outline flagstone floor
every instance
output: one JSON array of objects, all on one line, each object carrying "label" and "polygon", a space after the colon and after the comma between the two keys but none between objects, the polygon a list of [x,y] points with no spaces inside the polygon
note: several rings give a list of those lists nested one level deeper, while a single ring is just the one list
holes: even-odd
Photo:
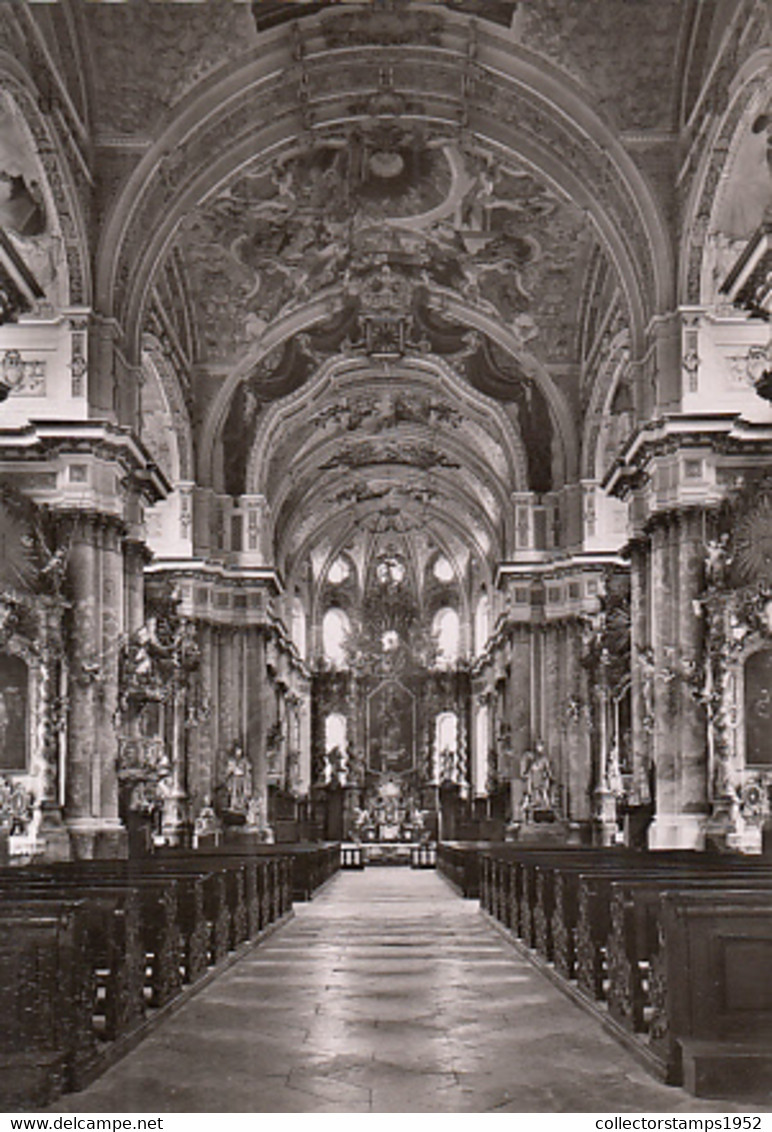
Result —
[{"label": "flagstone floor", "polygon": [[145,1041],[85,1091],[62,1098],[50,1111],[91,1112],[545,1112],[766,1111],[758,1108],[695,1100],[683,1091],[659,1084],[593,1019],[562,995],[483,918],[475,901],[462,901],[437,874],[400,868],[372,868],[363,873],[342,873],[310,904],[296,906],[295,918],[233,965],[167,1019]]}]

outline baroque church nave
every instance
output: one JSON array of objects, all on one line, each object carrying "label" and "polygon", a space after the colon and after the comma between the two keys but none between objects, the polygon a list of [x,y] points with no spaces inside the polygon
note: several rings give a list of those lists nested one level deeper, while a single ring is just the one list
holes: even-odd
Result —
[{"label": "baroque church nave", "polygon": [[459,0],[119,2],[29,0],[0,9],[0,848],[6,869],[147,860],[163,854],[340,843],[344,865],[433,865],[444,844],[657,854],[663,864],[687,854],[761,867],[769,841],[772,758],[769,729],[772,664],[772,288],[772,25],[764,0],[599,0]]}]

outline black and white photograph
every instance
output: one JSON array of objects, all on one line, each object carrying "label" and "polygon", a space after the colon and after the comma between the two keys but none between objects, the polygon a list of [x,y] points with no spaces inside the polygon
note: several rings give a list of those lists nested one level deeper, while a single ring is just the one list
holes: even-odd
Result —
[{"label": "black and white photograph", "polygon": [[753,1131],[772,1110],[772,0],[0,0],[0,1129],[99,1130],[99,1114],[125,1115],[124,1129],[185,1132],[179,1115],[315,1114],[571,1114],[574,1132],[648,1128]]}]

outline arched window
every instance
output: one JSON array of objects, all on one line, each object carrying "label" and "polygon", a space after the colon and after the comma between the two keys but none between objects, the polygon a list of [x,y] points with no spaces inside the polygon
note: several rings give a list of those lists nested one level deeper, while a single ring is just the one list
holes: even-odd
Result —
[{"label": "arched window", "polygon": [[333,607],[324,616],[322,626],[323,653],[326,661],[334,667],[344,667],[346,663],[346,657],[344,644],[350,630],[350,622],[345,612],[339,608]]},{"label": "arched window", "polygon": [[455,753],[457,749],[457,717],[456,712],[446,711],[438,714],[436,718],[436,743],[439,750],[449,750]]},{"label": "arched window", "polygon": [[347,741],[347,719],[342,713],[330,713],[325,720],[325,753],[329,754],[337,748],[341,754],[345,754]]},{"label": "arched window", "polygon": [[332,563],[328,571],[327,578],[328,582],[334,585],[340,585],[350,577],[351,571],[348,561],[343,557],[339,556]]},{"label": "arched window", "polygon": [[489,617],[490,610],[488,597],[486,593],[482,592],[477,603],[475,613],[475,652],[478,656],[483,650],[487,642],[490,630]]},{"label": "arched window", "polygon": [[479,796],[484,795],[487,789],[489,739],[490,729],[489,722],[489,710],[487,705],[479,705],[477,711],[475,734],[474,764],[475,768],[474,783],[475,794]]},{"label": "arched window", "polygon": [[433,620],[432,628],[437,642],[437,663],[439,667],[452,667],[457,662],[459,654],[460,630],[459,614],[449,606],[439,610]]},{"label": "arched window", "polygon": [[451,711],[444,711],[437,715],[435,721],[435,749],[436,777],[438,781],[456,781],[456,758],[458,746],[458,722],[456,713]]},{"label": "arched window", "polygon": [[292,625],[291,632],[292,640],[302,659],[306,659],[306,617],[304,608],[301,600],[298,596],[293,599],[292,612]]},{"label": "arched window", "polygon": [[433,574],[436,580],[444,584],[452,582],[455,576],[454,569],[447,557],[440,555],[434,562],[432,569]]},{"label": "arched window", "polygon": [[324,775],[326,784],[332,781],[341,781],[341,775],[345,777],[347,742],[347,719],[342,713],[330,713],[325,720],[325,770]]}]

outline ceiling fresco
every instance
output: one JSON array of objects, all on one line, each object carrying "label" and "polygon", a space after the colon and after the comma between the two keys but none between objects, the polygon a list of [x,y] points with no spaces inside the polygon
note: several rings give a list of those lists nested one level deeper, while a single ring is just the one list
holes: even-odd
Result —
[{"label": "ceiling fresco", "polygon": [[[439,545],[465,524],[478,548],[501,542],[505,500],[515,490],[546,494],[562,488],[581,438],[587,351],[586,291],[599,256],[607,266],[608,283],[597,305],[628,322],[629,281],[586,199],[566,196],[566,178],[529,151],[530,140],[519,153],[438,112],[404,46],[446,48],[465,28],[472,60],[477,24],[458,22],[469,16],[494,22],[493,47],[507,37],[559,60],[582,83],[606,82],[604,69],[594,70],[600,32],[573,1],[566,16],[577,41],[566,42],[550,0],[539,0],[540,21],[520,3],[480,3],[475,0],[416,5],[388,0],[373,4],[253,4],[242,59],[259,60],[253,37],[265,31],[272,67],[286,49],[292,57],[276,84],[299,80],[300,114],[290,120],[276,100],[276,130],[248,153],[247,140],[262,135],[252,123],[262,104],[232,110],[240,154],[186,202],[155,273],[159,280],[172,260],[195,324],[189,411],[205,453],[198,456],[212,487],[236,497],[254,493],[255,465],[263,463],[265,492],[285,557],[329,534],[335,513],[341,538],[354,513],[370,534],[403,533],[429,518]],[[260,448],[263,425],[277,405],[292,402],[342,359],[368,361],[372,377],[356,398],[341,399],[340,391],[272,443],[272,454]],[[407,395],[400,387],[413,359],[422,359],[492,405],[517,451],[517,473],[494,430],[465,426],[463,410],[446,393]],[[672,36],[678,5],[655,0],[648,14],[635,16],[641,37]],[[200,139],[161,159],[168,185],[158,188],[158,201],[181,185]],[[216,42],[199,51],[195,22],[186,33],[195,75],[205,92],[219,48]],[[153,97],[168,106],[190,89],[175,57],[163,90],[148,82]],[[368,69],[359,55],[338,68],[315,63],[318,55],[362,47],[377,50]],[[661,122],[658,107],[646,119],[623,99],[618,111],[638,127]],[[530,108],[501,87],[503,121]],[[627,252],[639,265],[632,218],[621,212]],[[212,168],[219,168],[231,120],[223,117],[223,139],[213,139]],[[469,81],[480,99],[493,79],[487,73]],[[395,386],[389,401],[376,386],[387,369]],[[106,14],[97,33],[114,41],[116,33]],[[232,49],[222,55],[222,74],[236,66]],[[602,63],[619,87],[619,60]],[[527,129],[550,122],[534,110]],[[175,20],[170,15],[156,37],[158,46]],[[611,174],[598,188],[603,201],[610,192]],[[308,114],[303,109],[303,81],[308,71]],[[479,469],[492,460],[490,478]]]},{"label": "ceiling fresco", "polygon": [[[527,460],[529,483],[533,491],[548,491],[553,488],[554,430],[548,405],[539,387],[525,376],[513,357],[494,345],[488,338],[429,310],[426,293],[418,288],[407,311],[398,306],[389,318],[381,306],[376,327],[384,353],[374,350],[366,332],[369,309],[358,302],[348,305],[336,318],[288,341],[268,354],[235,391],[223,432],[224,488],[233,496],[244,493],[249,461],[258,424],[267,405],[300,389],[322,363],[337,355],[357,355],[394,359],[413,335],[419,338],[421,353],[442,358],[476,390],[508,405],[513,426],[519,431]],[[387,409],[375,394],[354,404],[344,400],[327,407],[317,424],[332,420],[340,424],[344,437],[356,434],[359,441],[405,423],[434,425],[454,421],[458,424],[457,411],[437,398],[431,401],[404,395],[396,398]],[[368,460],[366,445],[344,442],[335,458],[352,469],[385,460]],[[430,459],[426,453],[414,452],[406,463],[415,466]]]},{"label": "ceiling fresco", "polygon": [[524,481],[526,461],[516,420],[503,405],[490,412],[461,379],[448,370],[441,376],[425,361],[423,372],[397,366],[386,373],[364,357],[350,370],[317,377],[285,403],[277,403],[259,429],[250,458],[262,466],[259,481],[250,473],[249,490],[258,490],[269,498],[282,569],[289,569],[319,540],[340,547],[359,532],[371,538],[393,535],[408,538],[429,535],[437,545],[459,544],[467,537],[481,554],[500,543],[512,483]]},{"label": "ceiling fresco", "polygon": [[417,286],[454,290],[477,307],[500,320],[525,344],[539,350],[541,308],[550,342],[569,331],[571,323],[566,291],[578,290],[577,267],[591,240],[584,214],[558,196],[526,170],[497,161],[491,154],[428,135],[420,125],[404,124],[397,115],[374,119],[286,156],[268,166],[262,161],[192,214],[184,224],[180,242],[203,319],[204,362],[228,362],[261,337],[270,323],[328,289],[339,291],[342,303],[378,299],[377,292],[402,287],[406,297]]},{"label": "ceiling fresco", "polygon": [[[267,352],[236,387],[221,431],[222,488],[234,497],[245,493],[258,430],[269,406],[300,391],[325,364],[338,357],[367,358],[394,364],[409,356],[438,358],[473,389],[501,404],[522,452],[527,487],[540,493],[554,489],[557,463],[555,425],[544,395],[516,355],[447,311],[446,295],[502,326],[519,349],[548,363],[574,358],[576,308],[593,236],[584,214],[512,160],[503,161],[481,148],[430,133],[424,125],[400,117],[404,106],[386,91],[376,108],[382,113],[267,162],[258,160],[186,219],[177,244],[201,318],[202,370],[224,373],[258,346],[271,327],[321,296],[328,296],[325,316]],[[301,542],[320,520],[318,486],[332,476],[347,480],[327,487],[323,506],[345,512],[370,504],[358,520],[379,531],[422,525],[413,512],[432,498],[434,513],[455,509],[489,546],[501,517],[495,494],[470,472],[470,455],[485,452],[499,467],[503,459],[495,444],[463,429],[450,447],[437,441],[437,429],[459,430],[458,410],[440,397],[394,396],[388,404],[374,392],[356,401],[336,400],[316,412],[315,429],[335,427],[336,440],[307,455],[302,428],[282,441],[267,483],[271,500],[288,473],[310,459],[307,469],[283,498],[275,524]],[[450,487],[427,486],[415,477],[443,472],[446,478],[466,478],[469,497],[463,505]]]}]

